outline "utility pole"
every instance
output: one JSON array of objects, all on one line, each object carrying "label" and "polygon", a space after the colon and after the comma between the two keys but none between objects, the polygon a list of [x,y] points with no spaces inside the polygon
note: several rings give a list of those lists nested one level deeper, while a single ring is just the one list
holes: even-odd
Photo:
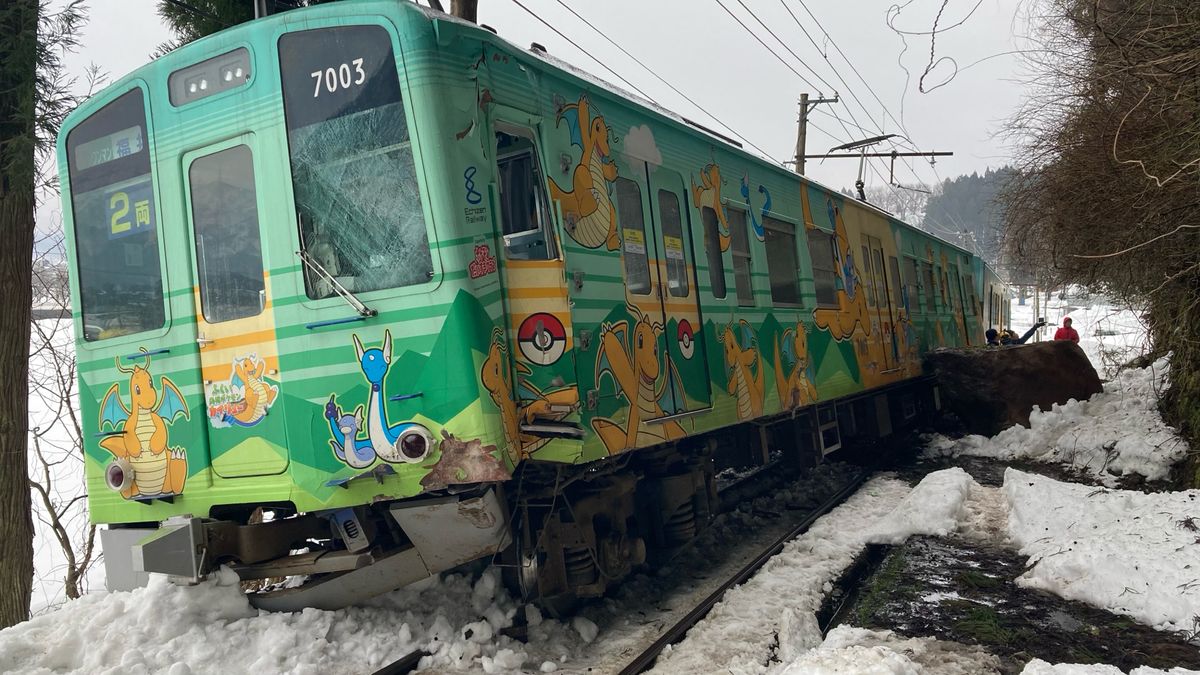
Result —
[{"label": "utility pole", "polygon": [[[866,201],[864,189],[865,185],[864,178],[865,163],[867,158],[890,158],[889,182],[900,187],[905,187],[895,183],[894,172],[895,160],[900,157],[925,157],[952,156],[953,152],[902,152],[894,151],[881,153],[877,152],[866,152],[867,148],[887,140],[896,136],[896,134],[885,134],[885,135],[854,141],[832,148],[828,154],[804,155],[802,159],[859,158],[860,164],[858,178],[855,185],[858,190],[858,198],[862,201]],[[840,150],[848,151],[859,150],[859,153],[832,154]]]},{"label": "utility pole", "polygon": [[835,92],[833,98],[820,98],[810,101],[808,92],[801,94],[799,108],[798,131],[794,162],[794,169],[796,173],[803,175],[805,167],[806,130],[809,112],[813,106],[825,103],[836,103],[840,100]]}]

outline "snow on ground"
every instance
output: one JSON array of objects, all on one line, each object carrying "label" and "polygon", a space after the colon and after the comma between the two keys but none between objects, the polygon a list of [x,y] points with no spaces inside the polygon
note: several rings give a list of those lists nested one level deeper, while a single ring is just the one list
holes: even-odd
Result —
[{"label": "snow on ground", "polygon": [[1127,369],[1104,385],[1104,391],[1087,401],[1070,401],[1064,405],[1055,405],[1048,411],[1034,410],[1030,417],[1030,428],[1015,425],[990,438],[974,435],[954,440],[938,435],[931,437],[924,451],[927,457],[964,455],[988,457],[1004,460],[1019,459],[1058,463],[1092,474],[1107,485],[1116,485],[1118,475],[1140,474],[1151,480],[1162,480],[1169,476],[1170,467],[1186,455],[1187,446],[1161,418],[1157,409],[1158,392],[1162,390],[1169,372],[1168,361],[1164,357],[1145,369]]},{"label": "snow on ground", "polygon": [[694,673],[729,672],[737,675],[768,672],[768,659],[777,640],[779,656],[787,662],[821,643],[821,637],[815,615],[832,583],[865,547],[867,532],[863,525],[883,518],[912,491],[907,484],[893,478],[877,477],[870,481],[844,503],[820,519],[804,534],[791,542],[746,583],[727,592],[723,600],[677,644],[659,658],[652,673]]},{"label": "snow on ground", "polygon": [[[1051,665],[1039,659],[1035,659],[1026,666],[1020,675],[1124,675],[1123,671],[1113,666],[1101,664],[1063,664]],[[1143,666],[1130,671],[1129,675],[1197,675],[1198,671],[1176,667],[1168,671]]]},{"label": "snow on ground", "polygon": [[1046,590],[1069,599],[1081,601],[1130,617],[1161,630],[1200,632],[1200,490],[1159,493],[1103,489],[1063,482],[1009,468],[1005,474],[1004,492],[1009,505],[1009,534],[1023,555],[1028,555],[1033,565],[1018,581],[1021,585]]},{"label": "snow on ground", "polygon": [[897,507],[870,529],[867,539],[867,543],[898,544],[915,534],[944,536],[954,531],[965,514],[965,506],[973,486],[978,487],[974,480],[962,469],[957,467],[930,473],[903,499]]},{"label": "snow on ground", "polygon": [[[458,574],[384,595],[370,604],[333,612],[309,609],[298,613],[266,613],[251,608],[232,571],[224,569],[213,578],[194,587],[174,586],[156,575],[148,587],[129,592],[89,595],[56,612],[45,614],[0,632],[0,672],[39,675],[45,673],[114,674],[169,673],[173,675],[247,673],[368,673],[419,648],[431,653],[420,664],[437,672],[471,668],[488,673],[551,672],[560,664],[545,661],[527,662],[526,645],[499,634],[519,609],[501,587],[493,570],[473,582]],[[530,610],[530,639],[548,653],[573,654],[586,639],[587,625],[580,621],[575,628],[542,619],[537,610]]]},{"label": "snow on ground", "polygon": [[850,673],[868,675],[972,675],[998,671],[1000,664],[998,659],[981,648],[928,638],[905,638],[888,631],[877,631],[843,625],[831,629],[822,644],[786,666],[779,675],[829,675]]}]

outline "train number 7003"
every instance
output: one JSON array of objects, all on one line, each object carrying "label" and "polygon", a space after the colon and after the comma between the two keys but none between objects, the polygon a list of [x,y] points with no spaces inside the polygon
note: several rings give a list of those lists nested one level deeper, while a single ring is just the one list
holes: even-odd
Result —
[{"label": "train number 7003", "polygon": [[315,80],[314,98],[319,97],[323,87],[330,94],[355,86],[362,85],[367,77],[363,65],[364,58],[357,58],[348,63],[343,63],[336,67],[330,67],[323,70],[313,71],[310,76]]}]

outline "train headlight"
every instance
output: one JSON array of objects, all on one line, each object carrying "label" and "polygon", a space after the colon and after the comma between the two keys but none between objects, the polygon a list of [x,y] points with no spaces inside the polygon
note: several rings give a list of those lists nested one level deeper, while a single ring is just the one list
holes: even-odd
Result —
[{"label": "train headlight", "polygon": [[127,490],[133,482],[134,476],[132,464],[124,459],[115,459],[105,467],[104,477],[106,485],[111,489],[118,492]]},{"label": "train headlight", "polygon": [[422,461],[431,453],[435,443],[435,439],[430,431],[422,425],[414,425],[402,432],[396,442],[395,446],[402,461],[410,463],[414,463]]}]

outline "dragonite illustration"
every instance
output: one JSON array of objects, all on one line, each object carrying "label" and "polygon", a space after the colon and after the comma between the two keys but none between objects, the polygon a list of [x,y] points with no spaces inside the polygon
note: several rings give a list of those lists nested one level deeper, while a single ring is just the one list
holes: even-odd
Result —
[{"label": "dragonite illustration", "polygon": [[[802,323],[797,323],[794,329],[790,327],[782,333],[782,340],[777,335],[776,342],[775,377],[778,394],[783,408],[790,409],[816,402],[818,397],[816,388],[808,376],[809,356],[806,331]],[[792,364],[785,374],[785,358]]]},{"label": "dragonite illustration", "polygon": [[603,375],[610,375],[616,384],[618,392],[630,403],[628,415],[624,425],[615,420],[604,417],[594,417],[590,423],[611,454],[630,448],[650,445],[683,437],[687,433],[677,421],[668,421],[647,426],[644,422],[666,416],[659,401],[667,387],[669,376],[659,381],[661,369],[657,337],[665,330],[661,323],[653,323],[636,306],[627,305],[628,310],[637,318],[631,331],[628,321],[601,324],[600,347],[597,357],[595,378],[598,387]]},{"label": "dragonite illustration", "polygon": [[738,320],[738,332],[746,346],[743,347],[734,333],[734,326],[731,321],[717,338],[723,344],[726,366],[729,370],[727,392],[736,397],[738,418],[743,420],[762,416],[763,410],[765,379],[765,371],[756,343],[756,336],[750,324],[744,320]]},{"label": "dragonite illustration", "polygon": [[691,181],[691,190],[693,198],[693,206],[698,209],[705,207],[711,208],[716,215],[718,222],[718,232],[721,252],[728,250],[730,243],[729,227],[720,194],[722,183],[719,165],[711,163],[704,166],[699,173],[701,182],[698,186],[694,180]]},{"label": "dragonite illustration", "polygon": [[[555,421],[563,419],[568,413],[562,411],[569,410],[578,400],[577,388],[573,386],[543,393],[536,387],[523,379],[518,379],[524,405],[519,405],[513,394],[507,373],[508,351],[503,339],[503,330],[497,327],[493,331],[488,354],[481,368],[481,382],[500,411],[506,440],[510,454],[516,462],[519,453],[526,457],[549,440],[521,433],[520,425],[538,420]],[[522,363],[516,362],[517,376],[531,374],[529,368]]]},{"label": "dragonite illustration", "polygon": [[241,388],[243,393],[242,400],[234,404],[231,412],[222,413],[222,422],[245,427],[251,427],[264,418],[278,394],[278,387],[264,381],[263,377],[266,371],[266,364],[255,355],[234,360],[231,384]]},{"label": "dragonite illustration", "polygon": [[119,383],[114,383],[101,399],[99,427],[102,432],[110,430],[120,432],[101,439],[100,444],[118,460],[128,462],[133,478],[121,493],[127,499],[137,496],[154,497],[182,494],[187,474],[187,457],[184,449],[169,446],[168,426],[180,415],[190,419],[188,407],[178,388],[167,377],[160,377],[162,392],[161,399],[149,370],[151,357],[146,353],[144,365],[128,368],[121,365],[120,356],[115,360],[118,371],[129,374],[130,407],[126,407],[121,397]]},{"label": "dragonite illustration", "polygon": [[[852,337],[857,325],[861,325],[866,335],[871,335],[871,320],[868,311],[866,293],[861,274],[855,262],[843,219],[839,210],[830,199],[826,203],[828,219],[834,227],[835,239],[835,265],[838,308],[818,308],[813,311],[814,322],[818,328],[829,331],[837,341]],[[806,219],[805,227],[809,234],[821,232],[811,220]],[[803,209],[810,214],[807,191],[802,191]]]},{"label": "dragonite illustration", "polygon": [[569,234],[581,245],[588,248],[597,248],[605,244],[608,250],[617,250],[620,246],[615,209],[609,191],[610,184],[617,179],[618,167],[611,157],[610,130],[602,116],[591,117],[589,99],[585,94],[576,103],[564,105],[558,113],[558,121],[567,121],[572,144],[582,149],[581,157],[573,172],[571,190],[564,190],[551,178],[549,186],[552,199],[561,204],[563,218]]}]

